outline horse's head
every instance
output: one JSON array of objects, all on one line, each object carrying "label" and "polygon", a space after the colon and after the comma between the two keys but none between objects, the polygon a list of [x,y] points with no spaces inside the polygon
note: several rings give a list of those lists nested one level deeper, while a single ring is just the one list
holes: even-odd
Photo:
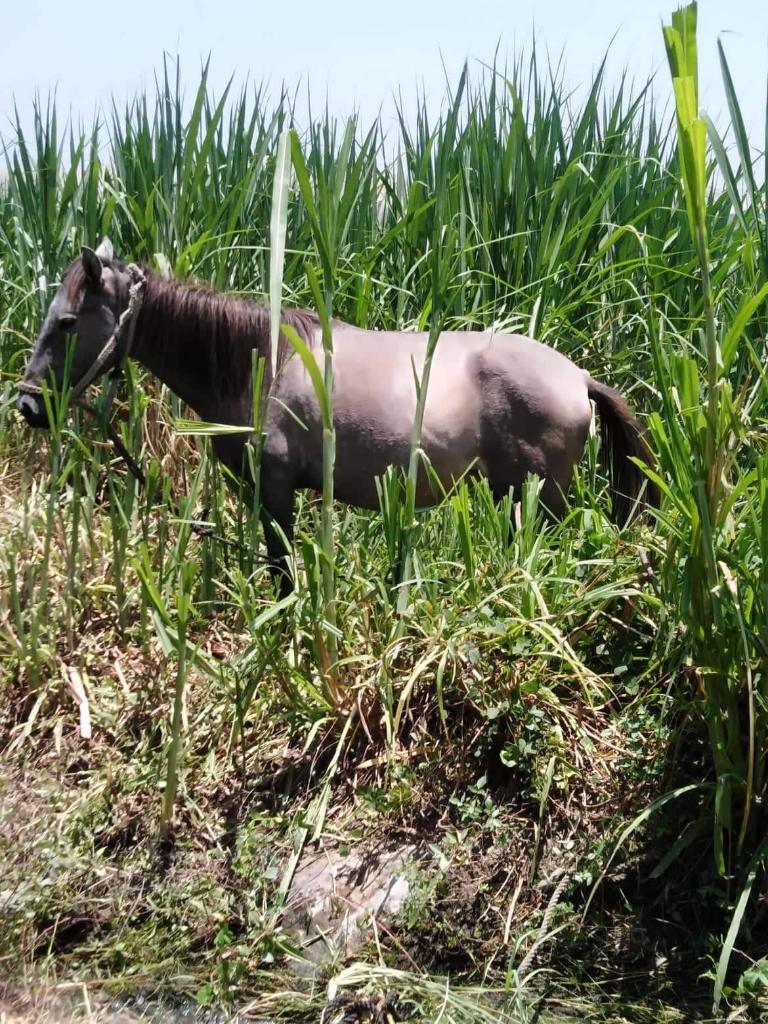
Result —
[{"label": "horse's head", "polygon": [[[105,345],[113,335],[120,316],[128,301],[128,277],[122,264],[115,259],[111,242],[105,237],[96,251],[83,246],[81,258],[73,261],[67,269],[45,317],[19,388],[17,408],[31,427],[49,427],[49,421],[41,391],[41,384],[54,382],[59,389],[63,384],[70,340],[73,347],[70,368],[70,384],[76,389],[97,361]],[[120,356],[116,351],[100,368],[100,374],[109,370]]]}]

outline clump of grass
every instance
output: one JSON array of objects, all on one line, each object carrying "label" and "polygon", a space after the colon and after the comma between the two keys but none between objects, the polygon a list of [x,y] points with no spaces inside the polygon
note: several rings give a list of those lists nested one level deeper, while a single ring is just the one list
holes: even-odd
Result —
[{"label": "clump of grass", "polygon": [[664,488],[678,515],[670,514],[665,589],[689,635],[695,676],[709,733],[714,767],[714,855],[720,874],[740,874],[741,898],[737,901],[735,923],[725,944],[715,987],[715,1010],[719,1007],[726,966],[749,890],[768,855],[764,834],[765,741],[768,722],[754,658],[760,645],[764,609],[747,565],[763,561],[762,533],[741,530],[741,544],[734,544],[740,524],[755,523],[763,508],[755,483],[763,471],[761,455],[745,481],[741,449],[747,424],[762,401],[750,386],[751,366],[743,362],[735,374],[737,348],[749,343],[745,333],[752,317],[768,300],[768,282],[746,296],[719,330],[711,270],[707,201],[706,123],[699,115],[696,23],[698,6],[693,2],[676,13],[664,31],[676,102],[679,156],[688,223],[696,244],[702,291],[701,343],[695,355],[670,354],[656,336],[653,348],[665,416],[656,413],[651,423],[660,453]]}]

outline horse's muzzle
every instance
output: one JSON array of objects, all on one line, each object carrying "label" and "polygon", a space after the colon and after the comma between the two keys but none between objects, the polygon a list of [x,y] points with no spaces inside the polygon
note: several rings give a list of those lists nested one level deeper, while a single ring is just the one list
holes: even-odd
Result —
[{"label": "horse's muzzle", "polygon": [[18,394],[16,405],[17,410],[24,418],[30,426],[38,428],[45,428],[49,427],[49,421],[45,406],[41,397],[27,393],[23,392]]}]

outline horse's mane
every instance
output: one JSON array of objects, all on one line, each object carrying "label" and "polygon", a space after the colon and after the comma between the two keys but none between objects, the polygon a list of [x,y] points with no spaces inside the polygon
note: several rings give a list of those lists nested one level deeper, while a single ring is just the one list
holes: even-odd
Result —
[{"label": "horse's mane", "polygon": [[[267,307],[248,299],[216,292],[202,285],[164,279],[145,269],[147,284],[141,319],[141,331],[144,346],[152,346],[156,369],[160,374],[169,362],[180,358],[192,364],[195,371],[222,395],[242,392],[243,381],[251,379],[253,350],[266,359],[269,376],[270,315]],[[310,347],[318,320],[316,313],[305,310],[282,310],[281,317]],[[289,341],[281,333],[278,349],[278,368],[292,351]]]},{"label": "horse's mane", "polygon": [[[270,314],[267,307],[252,300],[215,291],[201,284],[163,278],[147,267],[142,266],[146,281],[145,297],[138,323],[143,348],[152,348],[154,370],[161,375],[166,368],[174,368],[182,359],[221,396],[241,393],[244,381],[250,379],[252,371],[252,353],[254,349],[267,361],[266,374],[270,377]],[[310,348],[319,319],[314,311],[285,309],[281,311],[281,321],[291,327]],[[82,261],[75,260],[65,275],[68,296],[74,302],[86,283]],[[281,332],[278,348],[278,368],[292,352],[292,346]],[[125,265],[119,260],[102,260],[104,266],[122,270]]]}]

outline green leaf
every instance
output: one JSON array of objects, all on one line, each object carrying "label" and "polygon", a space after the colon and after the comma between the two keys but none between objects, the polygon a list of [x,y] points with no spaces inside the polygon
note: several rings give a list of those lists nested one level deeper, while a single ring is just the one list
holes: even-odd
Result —
[{"label": "green leaf", "polygon": [[277,374],[278,349],[282,303],[282,282],[284,265],[291,161],[290,156],[290,132],[284,131],[279,137],[276,163],[273,182],[272,211],[270,226],[270,276],[269,280],[270,310],[270,347],[272,380]]},{"label": "green leaf", "polygon": [[656,799],[630,822],[621,832],[617,840],[605,866],[593,886],[584,907],[581,920],[585,920],[587,912],[597,890],[600,886],[618,852],[631,834],[635,831],[657,811],[670,802],[690,792],[712,788],[708,783],[693,783],[669,792]]},{"label": "green leaf", "polygon": [[739,340],[741,339],[748,324],[757,310],[768,298],[768,282],[762,286],[757,294],[744,300],[735,315],[731,325],[721,343],[721,353],[724,370],[728,371],[736,354]]},{"label": "green leaf", "polygon": [[294,328],[286,324],[283,328],[284,334],[300,358],[311,380],[315,394],[317,398],[324,424],[330,422],[330,408],[323,378],[313,353],[297,333]]},{"label": "green leaf", "polygon": [[313,235],[327,280],[331,280],[333,276],[334,265],[319,218],[307,166],[299,139],[295,129],[290,129],[291,147],[291,156],[298,183],[311,225]]},{"label": "green leaf", "polygon": [[742,885],[717,966],[713,997],[713,1012],[718,1013],[723,991],[725,979],[733,950],[758,871],[765,868],[768,857],[768,836],[762,841],[751,858],[743,885]]}]

